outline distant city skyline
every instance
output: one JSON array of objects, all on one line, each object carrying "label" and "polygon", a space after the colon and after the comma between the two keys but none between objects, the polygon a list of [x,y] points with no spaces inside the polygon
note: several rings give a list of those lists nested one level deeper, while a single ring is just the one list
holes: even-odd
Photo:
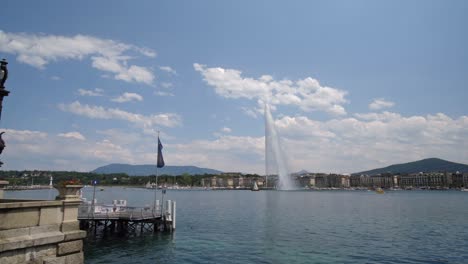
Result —
[{"label": "distant city skyline", "polygon": [[266,100],[270,103],[291,171],[307,170],[315,172],[350,173],[433,157],[466,164],[468,160],[468,114],[466,105],[468,76],[468,37],[466,33],[468,5],[467,1],[392,1],[384,2],[362,1],[295,1],[291,3],[277,1],[195,2],[169,1],[141,1],[137,4],[124,1],[81,1],[77,3],[8,1],[2,4],[0,20],[0,58],[8,59],[9,77],[5,86],[12,93],[4,99],[1,126],[7,146],[1,156],[4,170],[36,169],[89,171],[109,163],[156,164],[157,131],[161,131],[166,165],[191,165],[225,171],[265,174],[263,105]]}]

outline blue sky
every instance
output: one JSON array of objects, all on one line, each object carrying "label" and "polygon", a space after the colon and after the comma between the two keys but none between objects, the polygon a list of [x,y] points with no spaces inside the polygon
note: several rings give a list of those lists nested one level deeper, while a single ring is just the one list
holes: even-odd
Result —
[{"label": "blue sky", "polygon": [[51,169],[87,171],[109,163],[155,164],[156,131],[160,130],[167,165],[193,165],[228,171],[264,173],[264,137],[263,102],[270,102],[291,170],[347,173],[429,157],[437,157],[468,164],[468,115],[466,106],[468,74],[468,37],[466,33],[468,5],[465,1],[140,1],[86,1],[74,2],[52,1],[6,1],[2,3],[0,21],[0,55],[9,61],[10,77],[5,85],[12,93],[5,99],[1,122],[7,147],[2,155],[5,169]]}]

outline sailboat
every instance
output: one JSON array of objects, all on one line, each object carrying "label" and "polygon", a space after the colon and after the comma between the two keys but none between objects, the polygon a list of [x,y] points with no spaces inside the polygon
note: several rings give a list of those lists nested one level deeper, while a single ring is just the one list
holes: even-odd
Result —
[{"label": "sailboat", "polygon": [[259,191],[259,188],[257,184],[257,181],[254,181],[253,186],[252,185],[251,191]]},{"label": "sailboat", "polygon": [[149,180],[145,186],[146,189],[152,189],[153,187],[150,181]]}]

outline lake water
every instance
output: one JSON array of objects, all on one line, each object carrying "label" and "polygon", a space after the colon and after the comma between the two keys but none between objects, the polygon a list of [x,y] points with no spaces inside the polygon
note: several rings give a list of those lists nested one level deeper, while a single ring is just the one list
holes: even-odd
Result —
[{"label": "lake water", "polygon": [[[271,191],[208,191],[168,190],[165,198],[177,201],[177,230],[172,234],[160,234],[140,236],[129,239],[114,237],[102,239],[86,239],[85,244],[85,263],[468,263],[468,192],[452,191],[389,191],[382,195],[366,191],[295,191],[291,192]],[[130,205],[150,205],[154,196],[153,190],[132,188],[106,188],[95,193],[98,201],[109,202],[114,199],[127,199]],[[4,197],[51,199],[57,194],[54,190],[6,192]],[[85,188],[84,197],[92,199],[92,188]]]}]

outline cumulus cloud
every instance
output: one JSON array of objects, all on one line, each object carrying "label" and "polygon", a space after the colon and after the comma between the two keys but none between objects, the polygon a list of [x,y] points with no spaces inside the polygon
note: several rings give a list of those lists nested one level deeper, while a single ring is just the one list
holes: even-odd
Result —
[{"label": "cumulus cloud", "polygon": [[92,62],[92,67],[108,73],[113,73],[115,79],[130,82],[136,82],[151,85],[156,77],[149,68],[131,64],[132,52],[151,58],[155,57],[156,53],[148,48],[144,48],[107,39],[103,39],[91,36],[84,35],[66,36],[41,34],[11,33],[5,32],[0,30],[0,51],[5,53],[16,54],[18,61],[40,69],[44,69],[48,63],[64,60],[82,60],[89,57]]},{"label": "cumulus cloud", "polygon": [[379,99],[374,99],[374,101],[373,102],[369,104],[369,109],[374,110],[379,110],[385,108],[389,108],[394,106],[394,102],[388,101],[382,98],[377,98]]},{"label": "cumulus cloud", "polygon": [[81,133],[77,132],[70,132],[66,133],[59,133],[58,136],[61,137],[73,139],[80,140],[86,140],[86,139]]},{"label": "cumulus cloud", "polygon": [[82,96],[92,96],[94,97],[99,96],[103,96],[103,90],[98,88],[97,88],[93,90],[79,89],[78,90],[78,94]]},{"label": "cumulus cloud", "polygon": [[241,71],[233,69],[215,68],[209,68],[205,65],[196,63],[193,65],[195,70],[201,73],[205,82],[210,86],[214,87],[216,93],[221,96],[234,99],[241,98],[254,99],[260,102],[268,101],[271,105],[291,105],[296,106],[305,111],[324,111],[336,115],[345,115],[346,112],[343,106],[347,101],[345,98],[347,92],[342,90],[321,85],[317,80],[310,77],[300,80],[294,81],[285,79],[281,80],[275,80],[271,75],[263,75],[256,79],[254,78],[243,77]]},{"label": "cumulus cloud", "polygon": [[[25,131],[8,129],[4,137],[8,143],[8,149],[3,153],[4,169],[44,169],[67,170],[88,171],[108,163],[151,164],[156,161],[156,141],[154,135],[149,136],[142,133],[112,129],[97,132],[101,138],[82,141],[78,144],[74,144],[75,138],[52,135],[38,131]],[[173,144],[168,141],[163,141],[164,147],[166,164],[177,165],[193,165],[229,171],[255,172],[260,167],[258,160],[262,158],[264,145],[262,137],[221,136],[215,140],[196,140],[182,144]],[[162,140],[168,140],[171,136],[164,136]]]},{"label": "cumulus cloud", "polygon": [[[304,116],[283,116],[275,121],[292,171],[303,169],[316,172],[329,172],[350,173],[388,165],[431,157],[437,157],[465,164],[468,159],[468,141],[468,116],[453,118],[441,113],[422,116],[405,116],[395,113],[384,112],[380,114],[338,118],[325,121],[314,120]],[[106,163],[117,162],[137,164],[155,163],[155,134],[113,129],[98,131],[96,139],[81,140],[79,144],[74,144],[78,135],[71,136],[73,132],[56,135],[50,135],[44,132],[23,130],[3,129],[7,148],[2,155],[7,169],[10,166],[51,169],[73,169],[80,170],[93,169]],[[229,135],[220,133],[214,140],[197,140],[181,143],[174,143],[169,135],[163,136],[163,140],[166,164],[177,165],[193,165],[228,171],[253,172],[263,174],[265,169],[264,160],[265,145],[263,136],[254,137],[232,135],[232,130]],[[87,105],[88,110],[96,115],[102,115],[118,119],[112,109],[96,109]]]},{"label": "cumulus cloud", "polygon": [[171,74],[175,74],[173,75],[177,74],[176,71],[169,66],[160,66],[159,69],[163,71],[167,72]]},{"label": "cumulus cloud", "polygon": [[[133,157],[137,152],[132,153],[130,146],[120,145],[117,140],[114,142],[106,138],[95,140],[86,140],[83,135],[77,132],[62,133],[55,135],[50,135],[44,132],[36,131],[7,129],[4,139],[8,142],[8,149],[2,154],[6,169],[29,169],[89,171],[104,164],[112,162],[133,163],[138,161]],[[80,144],[76,144],[75,140],[81,140]]]},{"label": "cumulus cloud", "polygon": [[112,100],[112,101],[121,103],[125,102],[134,101],[142,101],[143,99],[144,98],[140,95],[136,93],[132,93],[126,92],[125,93],[113,99]]},{"label": "cumulus cloud", "polygon": [[460,162],[466,161],[468,157],[466,137],[468,137],[468,117],[464,116],[454,119],[440,113],[435,115],[405,117],[395,113],[385,112],[381,114],[360,114],[353,118],[334,119],[326,121],[316,121],[303,116],[295,117],[286,116],[275,121],[280,133],[285,137],[286,145],[294,167],[298,169],[305,168],[312,171],[335,172],[355,172],[387,165],[432,157],[438,157]]},{"label": "cumulus cloud", "polygon": [[135,124],[143,128],[153,128],[162,126],[169,127],[173,127],[181,125],[181,118],[179,115],[172,113],[166,113],[149,115],[145,115],[133,113],[125,111],[115,108],[105,108],[101,106],[95,106],[83,104],[77,101],[69,104],[60,104],[59,109],[63,111],[72,113],[78,115],[83,116],[94,119],[108,119],[121,120]]}]

